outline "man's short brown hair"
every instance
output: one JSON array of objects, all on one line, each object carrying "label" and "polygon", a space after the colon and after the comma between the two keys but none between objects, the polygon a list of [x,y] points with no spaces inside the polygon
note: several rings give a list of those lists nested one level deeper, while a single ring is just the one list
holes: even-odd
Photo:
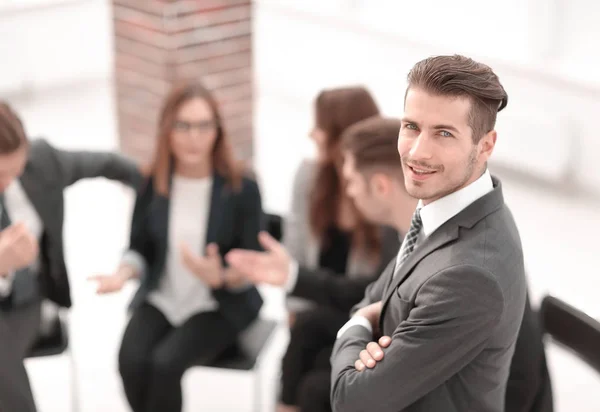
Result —
[{"label": "man's short brown hair", "polygon": [[382,116],[374,116],[356,123],[348,128],[342,135],[342,149],[352,155],[354,159],[356,168],[362,173],[368,173],[382,169],[391,169],[398,178],[403,179],[402,169],[397,147],[398,137],[401,124],[399,119],[380,117]]},{"label": "man's short brown hair", "polygon": [[10,154],[21,148],[23,144],[27,142],[27,137],[21,120],[7,103],[0,101],[0,154]]},{"label": "man's short brown hair", "polygon": [[473,133],[473,142],[477,143],[487,133],[494,129],[497,113],[506,107],[508,100],[508,96],[497,76],[489,66],[459,55],[451,56],[437,56],[428,58],[416,63],[408,75],[408,87],[407,92],[412,88],[418,88],[432,94],[455,97],[467,97],[471,102],[471,108],[468,121]]}]

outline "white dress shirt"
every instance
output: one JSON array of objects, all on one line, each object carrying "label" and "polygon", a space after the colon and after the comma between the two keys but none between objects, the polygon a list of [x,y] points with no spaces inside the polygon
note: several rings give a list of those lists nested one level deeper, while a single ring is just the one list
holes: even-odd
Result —
[{"label": "white dress shirt", "polygon": [[[482,176],[472,183],[461,189],[424,206],[422,200],[419,200],[417,207],[420,212],[421,219],[423,224],[415,245],[415,251],[424,240],[443,224],[477,200],[493,190],[493,184],[490,173],[487,169]],[[358,325],[365,327],[372,332],[372,328],[370,323],[365,317],[359,316],[353,316],[338,332],[337,337],[342,336],[350,327]],[[403,241],[397,257],[394,275],[398,272],[399,267],[398,263],[406,243]]]},{"label": "white dress shirt", "polygon": [[[34,236],[40,241],[43,231],[43,224],[37,212],[28,197],[19,180],[20,179],[14,179],[4,192],[4,203],[8,214],[11,220],[12,224],[21,223],[25,223],[30,232]],[[13,271],[5,277],[0,277],[0,296],[8,296],[12,289],[12,285],[15,272]],[[37,270],[38,260],[32,266],[32,270]]]}]

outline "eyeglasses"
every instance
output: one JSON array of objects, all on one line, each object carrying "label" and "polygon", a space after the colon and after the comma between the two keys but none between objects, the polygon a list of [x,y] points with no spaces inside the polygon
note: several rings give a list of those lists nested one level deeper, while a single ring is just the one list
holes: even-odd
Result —
[{"label": "eyeglasses", "polygon": [[216,122],[213,118],[212,120],[208,120],[197,122],[191,122],[176,120],[173,127],[175,131],[184,132],[189,132],[193,129],[197,129],[200,132],[204,132],[212,130],[216,127]]}]

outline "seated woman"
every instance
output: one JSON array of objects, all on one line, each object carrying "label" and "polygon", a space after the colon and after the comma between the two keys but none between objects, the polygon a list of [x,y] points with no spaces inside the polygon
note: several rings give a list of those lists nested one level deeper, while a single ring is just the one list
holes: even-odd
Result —
[{"label": "seated woman", "polygon": [[256,319],[262,304],[261,296],[255,287],[247,283],[240,284],[230,269],[224,268],[221,256],[233,248],[261,250],[257,238],[263,224],[260,192],[256,183],[243,176],[241,168],[235,163],[231,145],[225,133],[215,100],[205,88],[198,84],[190,83],[174,89],[167,98],[160,117],[156,155],[145,186],[138,194],[133,212],[130,247],[116,273],[112,275],[94,277],[99,281],[98,293],[119,291],[129,278],[139,278],[140,286],[131,304],[132,314],[125,331],[119,354],[119,369],[127,399],[134,412],[177,412],[182,410],[181,377],[187,368],[200,362],[209,363],[236,343],[237,336]]}]

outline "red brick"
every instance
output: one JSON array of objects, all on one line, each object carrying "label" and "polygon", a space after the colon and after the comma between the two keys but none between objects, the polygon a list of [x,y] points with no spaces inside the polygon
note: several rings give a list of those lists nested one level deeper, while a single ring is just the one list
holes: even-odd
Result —
[{"label": "red brick", "polygon": [[206,86],[210,89],[216,89],[224,87],[229,86],[240,84],[252,81],[252,72],[251,68],[247,67],[245,68],[237,69],[213,74],[209,75],[202,76],[202,80]]},{"label": "red brick", "polygon": [[163,15],[154,15],[144,11],[125,6],[115,5],[113,8],[113,17],[115,21],[125,22],[133,24],[139,27],[142,27],[146,29],[159,32],[163,32],[165,28],[164,25],[165,23]]},{"label": "red brick", "polygon": [[115,63],[117,70],[122,69],[139,72],[145,75],[157,78],[166,78],[168,75],[168,67],[141,59],[139,57],[119,52],[115,53]]},{"label": "red brick", "polygon": [[252,64],[252,57],[250,52],[244,52],[204,60],[178,65],[176,67],[176,72],[178,76],[189,77],[187,76],[206,75],[237,69],[248,67]]},{"label": "red brick", "polygon": [[148,29],[130,22],[116,20],[114,23],[114,30],[117,37],[122,37],[127,39],[134,40],[147,45],[149,44],[162,49],[168,49],[172,43],[172,42],[168,35],[164,33]]},{"label": "red brick", "polygon": [[200,1],[194,0],[180,0],[176,1],[177,5],[177,13],[182,14],[200,12],[207,12],[213,10],[218,10],[223,9],[234,6],[243,5],[249,5],[252,3],[251,0],[204,0]]},{"label": "red brick", "polygon": [[213,90],[216,100],[221,104],[226,104],[227,102],[247,99],[252,98],[253,91],[253,87],[252,83],[245,83],[226,87]]},{"label": "red brick", "polygon": [[141,11],[147,13],[151,15],[163,17],[165,10],[168,5],[164,3],[166,2],[155,0],[112,0],[113,7],[120,6],[126,7],[134,10]]},{"label": "red brick", "polygon": [[252,40],[250,36],[242,36],[230,39],[226,39],[221,41],[190,46],[174,50],[172,54],[174,63],[177,64],[182,64],[211,58],[224,56],[241,52],[247,52],[251,51],[252,44]]},{"label": "red brick", "polygon": [[243,21],[249,21],[251,16],[251,5],[243,5],[245,6],[234,7],[215,10],[207,12],[197,12],[192,14],[188,14],[184,16],[177,17],[174,26],[174,30],[177,32],[181,32],[199,29],[222,24]]},{"label": "red brick", "polygon": [[172,86],[170,82],[166,80],[151,77],[135,71],[119,68],[116,72],[116,77],[117,81],[128,85],[145,89],[155,94],[165,96],[170,90]]},{"label": "red brick", "polygon": [[171,38],[170,44],[174,49],[192,45],[218,41],[242,36],[246,36],[250,34],[252,30],[252,26],[250,21],[242,21],[238,22],[230,23],[215,26],[197,29],[175,34]]},{"label": "red brick", "polygon": [[169,64],[170,53],[167,49],[155,47],[151,45],[141,43],[138,41],[129,39],[122,37],[115,38],[115,51],[121,53],[137,57],[146,61],[163,65]]}]

